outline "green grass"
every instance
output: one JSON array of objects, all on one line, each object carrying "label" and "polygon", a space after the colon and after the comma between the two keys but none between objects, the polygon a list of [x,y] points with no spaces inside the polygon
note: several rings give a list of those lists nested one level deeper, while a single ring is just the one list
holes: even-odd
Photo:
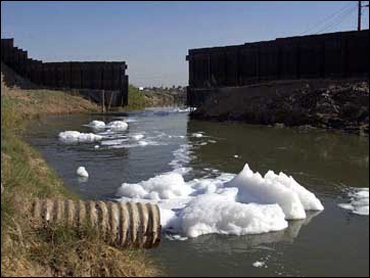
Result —
[{"label": "green grass", "polygon": [[175,105],[175,100],[174,96],[167,92],[163,91],[156,91],[142,92],[136,87],[132,85],[129,85],[128,92],[128,105],[124,107],[117,109],[124,112],[141,110],[147,107],[158,106],[164,106]]},{"label": "green grass", "polygon": [[9,191],[28,191],[31,196],[41,198],[60,196],[72,197],[71,193],[65,189],[65,187],[55,172],[50,169],[42,159],[41,155],[18,137],[24,127],[23,122],[28,118],[17,110],[17,101],[6,96],[1,96],[1,152],[2,156],[1,171],[1,183],[5,185],[12,185],[5,188]]},{"label": "green grass", "polygon": [[145,94],[140,91],[139,90],[138,88],[132,85],[129,85],[128,92],[128,105],[119,109],[121,111],[130,111],[141,110],[150,105],[146,99],[145,96]]},{"label": "green grass", "polygon": [[145,99],[145,95],[141,92],[140,92],[138,88],[134,87],[133,85],[129,85],[128,96],[128,109],[134,110],[138,110],[144,108],[147,104],[146,100]]}]

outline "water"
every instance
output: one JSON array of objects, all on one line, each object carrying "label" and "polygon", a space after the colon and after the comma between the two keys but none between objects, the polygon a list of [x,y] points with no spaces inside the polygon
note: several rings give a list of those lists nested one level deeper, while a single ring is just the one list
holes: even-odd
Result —
[{"label": "water", "polygon": [[[164,238],[159,248],[149,251],[170,276],[359,276],[369,276],[369,216],[358,216],[338,207],[339,203],[348,202],[347,193],[350,187],[369,187],[369,138],[321,131],[265,127],[234,123],[214,123],[188,120],[187,113],[175,113],[170,110],[157,109],[129,114],[129,130],[112,138],[98,149],[93,148],[96,144],[65,145],[58,141],[58,132],[66,130],[76,130],[90,133],[90,128],[83,126],[95,118],[106,121],[117,119],[113,117],[81,116],[59,116],[47,117],[31,124],[27,139],[42,152],[45,158],[65,181],[68,187],[83,198],[114,199],[118,188],[123,182],[136,183],[169,171],[178,166],[189,167],[194,169],[183,176],[186,180],[206,176],[211,177],[221,172],[238,173],[247,161],[253,170],[264,174],[267,170],[282,171],[292,176],[321,200],[326,210],[320,213],[309,213],[307,219],[300,221],[290,221],[288,229],[268,234],[243,236],[207,235],[183,241],[168,240]],[[75,171],[79,165],[86,166],[90,176],[87,181],[77,177]],[[252,266],[257,261],[262,262],[262,267]],[[181,146],[190,153],[177,151]]]}]

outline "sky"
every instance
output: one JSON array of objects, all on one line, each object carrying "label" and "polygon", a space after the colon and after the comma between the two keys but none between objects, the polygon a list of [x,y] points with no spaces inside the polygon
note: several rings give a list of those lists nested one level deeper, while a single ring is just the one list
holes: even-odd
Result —
[{"label": "sky", "polygon": [[[353,30],[357,29],[357,1],[318,1],[314,2],[294,1],[268,1],[234,2],[230,1],[206,2],[153,1],[149,2],[125,1],[116,2],[104,1],[78,2],[48,1],[1,1],[1,38],[14,37],[16,46],[28,51],[29,57],[46,61],[125,61],[128,65],[128,72],[130,83],[139,86],[157,86],[188,85],[188,65],[185,59],[189,49],[237,44],[300,35]],[[368,8],[363,8],[362,29],[369,29],[369,19]],[[368,4],[367,0],[362,3]]]}]

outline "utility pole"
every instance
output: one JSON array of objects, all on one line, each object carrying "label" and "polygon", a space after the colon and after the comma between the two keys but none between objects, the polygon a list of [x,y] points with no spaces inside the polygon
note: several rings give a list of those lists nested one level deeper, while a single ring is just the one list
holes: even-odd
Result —
[{"label": "utility pole", "polygon": [[363,1],[358,1],[358,22],[357,31],[361,31],[361,14],[362,6],[361,2]]},{"label": "utility pole", "polygon": [[361,24],[362,8],[363,8],[367,7],[368,9],[369,5],[370,4],[366,5],[362,5],[362,1],[358,1],[358,23],[357,30],[360,31],[361,31]]}]

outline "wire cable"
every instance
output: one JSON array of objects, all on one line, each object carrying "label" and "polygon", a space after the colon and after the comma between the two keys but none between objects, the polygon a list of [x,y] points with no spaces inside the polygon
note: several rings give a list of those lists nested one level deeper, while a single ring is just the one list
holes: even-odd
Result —
[{"label": "wire cable", "polygon": [[319,27],[323,27],[323,23],[326,26],[327,23],[338,16],[342,13],[353,7],[353,3],[347,3],[347,4],[343,6],[338,10],[332,14],[320,21],[316,24],[315,25],[310,27],[303,32],[298,35],[303,35]]},{"label": "wire cable", "polygon": [[350,15],[358,8],[355,7],[349,10],[348,10],[339,17],[336,20],[329,24],[324,27],[315,33],[316,34],[318,34],[327,31],[333,27],[333,26],[338,25],[344,21]]}]

